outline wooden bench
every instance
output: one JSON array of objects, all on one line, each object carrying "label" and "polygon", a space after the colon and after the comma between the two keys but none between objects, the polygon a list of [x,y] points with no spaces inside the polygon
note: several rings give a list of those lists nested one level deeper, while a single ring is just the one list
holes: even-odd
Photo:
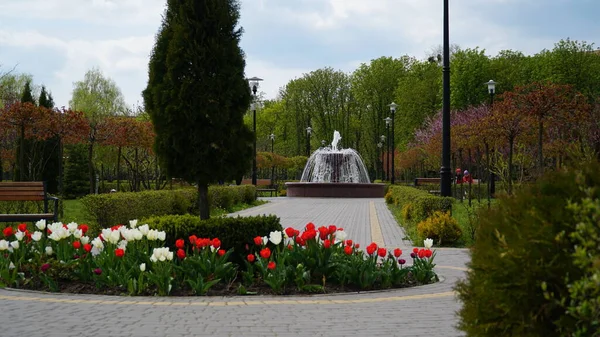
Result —
[{"label": "wooden bench", "polygon": [[440,184],[441,180],[441,178],[415,178],[414,183],[415,186],[419,186],[421,184]]},{"label": "wooden bench", "polygon": [[[272,197],[274,193],[276,197],[277,195],[278,189],[278,185],[272,183],[271,179],[257,179],[256,191],[257,195],[260,192],[269,192],[269,196]],[[248,185],[252,183],[250,179],[243,179],[242,181],[242,185],[246,184]]]},{"label": "wooden bench", "polygon": [[[46,193],[46,189],[45,182],[0,182],[0,201],[44,201],[44,206],[43,213],[35,214],[0,214],[0,222],[36,222],[43,219],[47,220],[58,221],[58,198],[50,196]],[[49,200],[54,200],[54,212],[50,213],[48,210],[48,204]]]}]

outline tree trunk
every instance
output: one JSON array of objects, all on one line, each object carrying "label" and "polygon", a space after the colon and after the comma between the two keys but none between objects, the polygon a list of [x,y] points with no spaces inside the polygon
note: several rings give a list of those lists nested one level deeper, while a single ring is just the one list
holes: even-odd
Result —
[{"label": "tree trunk", "polygon": [[58,141],[59,162],[58,169],[58,180],[59,178],[58,185],[58,192],[61,197],[64,197],[63,192],[63,155],[64,151],[62,139],[59,136]]},{"label": "tree trunk", "polygon": [[117,168],[117,175],[116,173],[117,179],[117,191],[121,191],[120,186],[120,178],[121,170],[120,168],[121,164],[121,160],[122,148],[120,145],[118,148]]},{"label": "tree trunk", "polygon": [[88,168],[89,172],[90,190],[90,194],[94,194],[95,188],[95,172],[93,162],[93,148],[95,140],[91,137],[88,147]]},{"label": "tree trunk", "polygon": [[513,156],[514,138],[511,137],[509,140],[509,148],[508,169],[508,187],[507,191],[509,195],[512,194],[512,184]]},{"label": "tree trunk", "polygon": [[207,184],[203,184],[198,181],[197,183],[198,197],[198,203],[200,218],[202,220],[211,218],[210,217],[208,199],[208,186]]},{"label": "tree trunk", "polygon": [[539,121],[538,140],[538,173],[540,177],[543,173],[544,168],[543,149],[543,127],[544,129],[543,122],[543,121],[540,117]]}]

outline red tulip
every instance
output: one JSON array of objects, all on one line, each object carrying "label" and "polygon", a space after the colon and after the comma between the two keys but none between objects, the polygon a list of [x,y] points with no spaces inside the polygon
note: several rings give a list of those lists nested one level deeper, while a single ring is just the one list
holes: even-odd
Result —
[{"label": "red tulip", "polygon": [[267,247],[263,249],[259,252],[259,253],[262,258],[267,259],[270,257],[271,253],[270,249]]},{"label": "red tulip", "polygon": [[309,231],[310,229],[310,231],[315,230],[315,225],[311,222],[309,222],[305,227],[305,231]]},{"label": "red tulip", "polygon": [[248,254],[247,257],[248,262],[253,263],[255,260],[255,255],[253,254]]},{"label": "red tulip", "polygon": [[348,246],[344,247],[344,253],[347,255],[351,255],[353,251],[352,247],[351,246]]},{"label": "red tulip", "polygon": [[413,249],[413,253],[418,254],[419,250],[420,249],[416,247],[414,248]]},{"label": "red tulip", "polygon": [[426,254],[424,249],[420,249],[418,252],[418,256],[419,258],[423,258],[427,255]]},{"label": "red tulip", "polygon": [[183,249],[185,244],[185,243],[183,239],[179,239],[177,240],[176,240],[175,244],[176,248],[181,249]]},{"label": "red tulip", "polygon": [[186,256],[186,254],[184,250],[182,249],[178,249],[176,254],[179,259],[184,259]]},{"label": "red tulip", "polygon": [[292,237],[296,236],[297,235],[296,232],[297,232],[294,228],[290,227],[289,227],[285,229],[285,232],[287,236],[291,238]]},{"label": "red tulip", "polygon": [[270,261],[267,266],[268,269],[271,270],[275,269],[276,267],[276,266],[275,262],[271,261]]},{"label": "red tulip", "polygon": [[83,235],[85,235],[89,229],[89,226],[86,224],[80,224],[78,228],[81,230]]},{"label": "red tulip", "polygon": [[378,255],[381,257],[385,257],[387,255],[387,251],[386,248],[379,248],[378,251]]},{"label": "red tulip", "polygon": [[211,243],[211,245],[215,248],[219,248],[221,246],[221,242],[218,238],[214,238]]},{"label": "red tulip", "polygon": [[119,248],[115,249],[115,253],[114,251],[116,257],[121,258],[124,256],[125,252],[123,249]]},{"label": "red tulip", "polygon": [[75,241],[72,243],[73,247],[73,248],[78,249],[82,248],[81,247],[81,242],[79,241]]},{"label": "red tulip", "polygon": [[428,249],[426,249],[425,252],[425,256],[426,258],[430,258],[432,255],[432,251]]},{"label": "red tulip", "polygon": [[323,246],[325,249],[329,249],[331,246],[331,241],[328,239],[327,239],[323,241]]},{"label": "red tulip", "polygon": [[332,234],[336,232],[337,228],[335,225],[330,225],[328,229],[329,229],[329,234]]},{"label": "red tulip", "polygon": [[360,248],[360,244],[359,243],[355,243],[354,246],[355,249],[359,249]]},{"label": "red tulip", "polygon": [[398,248],[396,248],[393,253],[395,254],[393,255],[397,258],[401,256],[402,254],[402,250]]},{"label": "red tulip", "polygon": [[92,245],[88,243],[89,244],[84,244],[83,247],[84,251],[89,252],[92,250]]},{"label": "red tulip", "polygon": [[261,246],[263,244],[263,240],[261,236],[257,236],[253,239],[255,244],[256,245]]},{"label": "red tulip", "polygon": [[226,251],[223,249],[219,249],[217,252],[218,255],[221,256],[225,255]]},{"label": "red tulip", "polygon": [[190,244],[195,245],[197,240],[198,239],[196,235],[192,235],[188,237]]},{"label": "red tulip", "polygon": [[372,255],[378,248],[377,244],[373,242],[368,246],[367,246],[366,250],[368,254],[368,255]]},{"label": "red tulip", "polygon": [[14,234],[12,227],[6,227],[3,231],[3,235],[6,237],[8,237]]},{"label": "red tulip", "polygon": [[321,226],[323,227],[319,227],[318,232],[319,230],[319,235],[321,240],[324,240],[328,237],[329,233],[329,229],[327,227]]},{"label": "red tulip", "polygon": [[18,230],[21,232],[25,232],[27,229],[27,225],[23,223],[18,225]]},{"label": "red tulip", "polygon": [[351,246],[353,245],[353,241],[351,240],[346,240],[345,245],[347,246]]}]

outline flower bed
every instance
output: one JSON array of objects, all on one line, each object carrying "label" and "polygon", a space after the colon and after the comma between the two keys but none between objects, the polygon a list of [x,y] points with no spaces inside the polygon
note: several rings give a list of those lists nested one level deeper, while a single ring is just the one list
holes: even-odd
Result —
[{"label": "flower bed", "polygon": [[70,292],[139,295],[206,295],[320,293],[382,289],[431,283],[439,280],[433,270],[435,253],[430,249],[433,243],[430,239],[425,240],[423,248],[414,248],[410,254],[411,266],[407,265],[400,248],[389,250],[374,243],[367,246],[364,253],[358,245],[347,238],[343,229],[333,226],[317,228],[310,222],[302,232],[292,228],[271,232],[269,236],[257,237],[246,246],[247,256],[244,265],[236,265],[228,259],[233,250],[222,250],[219,238],[201,238],[194,236],[176,239],[174,248],[162,247],[166,237],[165,232],[151,229],[146,225],[137,226],[137,220],[132,220],[128,226],[120,225],[105,229],[94,239],[87,237],[87,225],[54,223],[47,225],[43,220],[35,224],[36,229],[32,234],[24,223],[15,228],[7,227],[0,242],[0,285],[18,288]]}]

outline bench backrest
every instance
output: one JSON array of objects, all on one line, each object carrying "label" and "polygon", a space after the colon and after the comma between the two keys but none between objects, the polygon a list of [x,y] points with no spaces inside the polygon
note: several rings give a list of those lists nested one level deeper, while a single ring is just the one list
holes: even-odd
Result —
[{"label": "bench backrest", "polygon": [[0,201],[41,201],[45,199],[45,187],[43,182],[0,182]]}]

